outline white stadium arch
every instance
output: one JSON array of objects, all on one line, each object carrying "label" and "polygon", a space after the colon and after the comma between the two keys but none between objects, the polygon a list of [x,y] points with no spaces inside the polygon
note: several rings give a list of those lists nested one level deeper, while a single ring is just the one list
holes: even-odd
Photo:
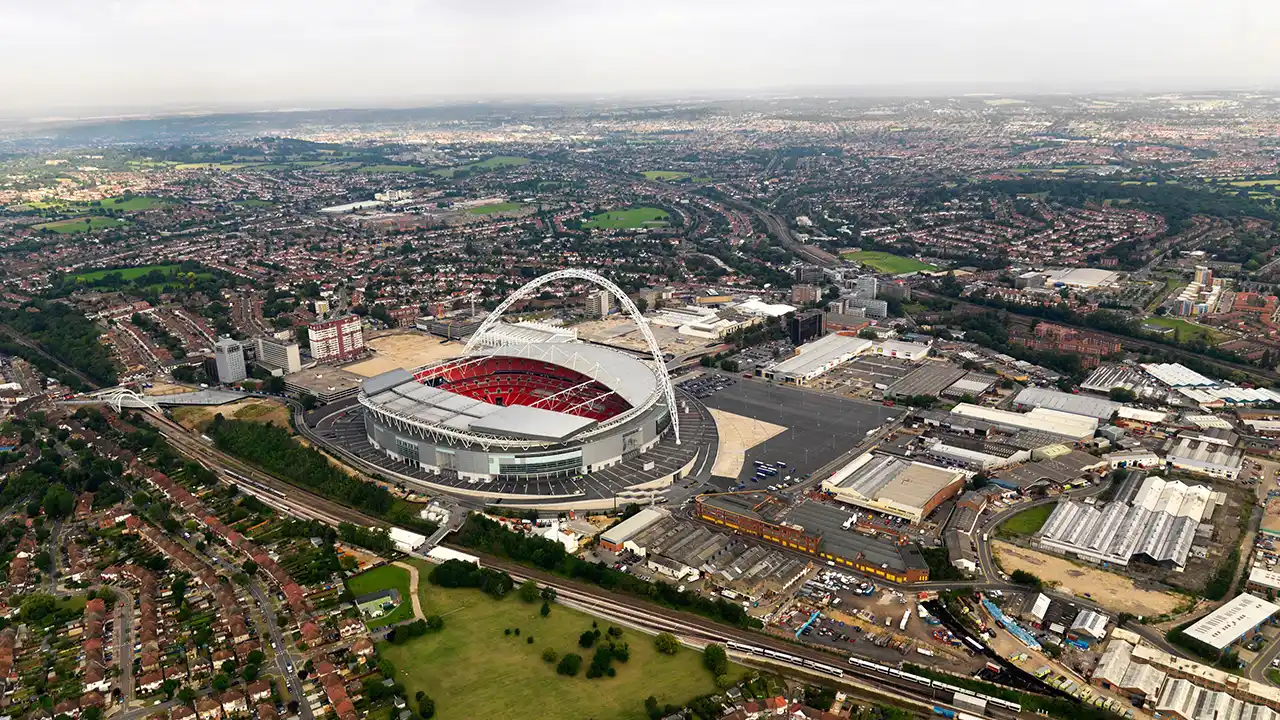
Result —
[{"label": "white stadium arch", "polygon": [[660,347],[638,308],[621,288],[606,278],[594,272],[581,269],[564,269],[536,278],[515,291],[493,310],[469,339],[464,349],[464,354],[470,354],[477,346],[481,337],[491,330],[514,303],[531,295],[538,287],[561,280],[575,279],[589,282],[609,292],[620,304],[643,335],[652,356],[660,389],[665,399],[676,443],[680,444],[678,411],[673,390]]}]

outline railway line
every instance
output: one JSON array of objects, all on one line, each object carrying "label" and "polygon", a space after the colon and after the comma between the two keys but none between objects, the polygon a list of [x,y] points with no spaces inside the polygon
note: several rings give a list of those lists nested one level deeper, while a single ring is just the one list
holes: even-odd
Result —
[{"label": "railway line", "polygon": [[[726,626],[692,615],[654,605],[592,586],[584,586],[548,573],[463,547],[449,546],[453,549],[477,556],[485,566],[504,571],[519,583],[529,579],[556,590],[558,600],[579,603],[586,612],[655,632],[669,632],[698,644],[713,643],[724,644],[739,657],[774,665],[781,665],[880,691],[890,690],[890,696],[908,698],[918,705],[952,705],[957,687],[912,675],[893,667],[807,648],[763,634]],[[997,718],[1016,718],[1022,709],[1015,704],[995,698],[998,702],[989,704],[988,715]]]}]

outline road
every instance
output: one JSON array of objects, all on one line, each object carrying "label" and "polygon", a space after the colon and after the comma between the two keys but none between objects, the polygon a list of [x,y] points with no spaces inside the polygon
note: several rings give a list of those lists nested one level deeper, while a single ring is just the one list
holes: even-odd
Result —
[{"label": "road", "polygon": [[255,580],[249,583],[250,591],[261,610],[261,617],[266,626],[274,650],[273,655],[279,675],[285,678],[291,698],[298,702],[299,712],[303,720],[313,720],[314,716],[312,710],[303,690],[301,681],[296,674],[297,667],[289,650],[289,646],[280,628],[270,599],[260,583]]},{"label": "road", "polygon": [[126,588],[115,586],[105,586],[121,597],[116,605],[115,646],[114,653],[115,659],[119,666],[119,675],[118,679],[123,707],[127,709],[136,697],[133,673],[133,657],[134,653],[133,628],[134,596]]}]

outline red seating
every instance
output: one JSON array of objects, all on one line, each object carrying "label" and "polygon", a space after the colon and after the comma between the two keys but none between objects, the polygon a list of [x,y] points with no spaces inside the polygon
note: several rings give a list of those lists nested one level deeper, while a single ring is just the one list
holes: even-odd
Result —
[{"label": "red seating", "polygon": [[517,405],[534,406],[602,421],[620,414],[631,407],[625,400],[610,391],[606,386],[574,370],[542,361],[507,357],[491,357],[475,362],[466,362],[440,370],[425,370],[415,377],[446,390],[492,404],[508,406]]}]

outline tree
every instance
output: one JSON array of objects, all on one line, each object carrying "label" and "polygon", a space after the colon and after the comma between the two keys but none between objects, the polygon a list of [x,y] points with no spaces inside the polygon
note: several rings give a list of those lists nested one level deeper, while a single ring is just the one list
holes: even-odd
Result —
[{"label": "tree", "polygon": [[261,665],[265,659],[264,653],[260,650],[252,650],[247,657],[247,663],[254,665]]},{"label": "tree", "polygon": [[549,616],[550,612],[550,605],[544,601],[541,606],[540,611],[541,616],[545,617]]},{"label": "tree", "polygon": [[179,683],[176,679],[170,678],[165,680],[164,680],[161,686],[161,690],[167,700],[171,700],[179,687]]},{"label": "tree", "polygon": [[419,715],[425,720],[429,720],[435,716],[435,704],[433,699],[429,697],[423,697],[419,702]]},{"label": "tree", "polygon": [[520,599],[527,603],[535,602],[539,596],[539,589],[536,581],[532,579],[527,579],[520,587],[518,592]]},{"label": "tree", "polygon": [[542,589],[541,594],[542,599],[546,602],[555,602],[556,598],[556,591],[554,587],[547,586]]},{"label": "tree", "polygon": [[177,696],[180,702],[187,706],[191,706],[196,697],[195,691],[189,687],[184,686],[178,691]]},{"label": "tree", "polygon": [[309,411],[313,409],[318,405],[318,401],[314,395],[305,392],[300,396],[299,400],[304,410]]},{"label": "tree", "polygon": [[668,655],[673,655],[679,650],[680,644],[678,640],[673,634],[664,632],[656,636],[654,641],[656,649],[661,653]]},{"label": "tree", "polygon": [[258,566],[256,562],[250,559],[246,559],[242,564],[242,568],[245,574],[252,577],[258,570]]},{"label": "tree", "polygon": [[1009,574],[1011,581],[1017,584],[1038,588],[1042,587],[1043,583],[1041,579],[1034,574],[1024,570],[1018,569]]},{"label": "tree", "polygon": [[429,631],[434,632],[442,630],[444,626],[444,622],[441,616],[437,615],[431,615],[426,617],[426,626]]},{"label": "tree", "polygon": [[237,668],[236,661],[228,659],[221,664],[220,667],[221,672],[228,675],[234,674]]},{"label": "tree", "polygon": [[1112,401],[1126,403],[1130,403],[1136,401],[1137,397],[1135,393],[1129,389],[1121,387],[1114,387],[1109,392],[1109,397]]},{"label": "tree", "polygon": [[713,643],[706,646],[703,656],[704,665],[711,671],[714,676],[726,675],[728,668],[728,660],[725,646]]},{"label": "tree", "polygon": [[582,662],[582,657],[576,654],[570,653],[562,657],[557,665],[556,670],[558,674],[568,676],[576,676],[580,670]]},{"label": "tree", "polygon": [[218,692],[225,692],[230,686],[230,681],[227,675],[219,672],[213,679],[211,684],[213,689]]},{"label": "tree", "polygon": [[594,645],[597,635],[595,631],[586,631],[581,634],[578,642],[580,647],[586,649],[590,648]]},{"label": "tree", "polygon": [[547,663],[555,663],[558,659],[558,654],[553,648],[545,648],[541,655],[543,661]]}]

